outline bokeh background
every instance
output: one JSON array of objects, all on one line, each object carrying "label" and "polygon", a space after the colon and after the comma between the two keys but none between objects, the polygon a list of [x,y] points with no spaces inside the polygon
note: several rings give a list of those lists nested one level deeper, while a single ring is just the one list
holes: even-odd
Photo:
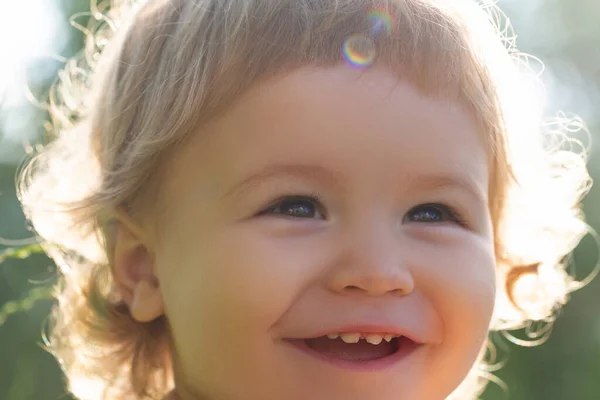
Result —
[{"label": "bokeh background", "polygon": [[[52,305],[48,295],[57,273],[53,264],[25,239],[30,237],[15,194],[14,176],[27,148],[43,135],[47,113],[41,108],[33,105],[24,88],[26,81],[33,97],[42,98],[62,64],[59,56],[68,57],[80,50],[83,44],[83,35],[69,24],[69,16],[77,15],[76,22],[85,23],[90,5],[89,0],[0,0],[0,400],[39,400],[72,399],[66,392],[57,362],[42,348],[42,327]],[[519,36],[517,42],[521,50],[539,57],[545,65],[543,79],[547,92],[546,114],[553,117],[561,110],[581,116],[587,123],[592,137],[590,170],[593,178],[600,178],[600,0],[499,0],[499,5],[506,12]],[[483,396],[483,400],[513,399],[587,400],[600,399],[600,281],[599,277],[583,290],[575,293],[556,321],[550,340],[538,347],[517,347],[498,337],[499,358],[507,364],[494,374],[505,382],[509,391],[492,384]],[[598,260],[598,248],[592,239],[586,238],[574,254],[577,277],[582,278],[591,272]],[[584,208],[590,225],[600,231],[600,188],[595,187],[586,199]]]}]

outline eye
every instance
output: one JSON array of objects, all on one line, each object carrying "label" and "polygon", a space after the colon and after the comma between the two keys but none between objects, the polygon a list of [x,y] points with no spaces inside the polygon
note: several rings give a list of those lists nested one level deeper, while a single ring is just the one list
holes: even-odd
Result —
[{"label": "eye", "polygon": [[312,219],[316,218],[325,219],[324,213],[322,212],[322,208],[318,199],[316,196],[299,196],[288,196],[281,199],[259,214],[259,215],[278,214],[284,216],[293,218]]},{"label": "eye", "polygon": [[466,226],[466,223],[458,213],[448,206],[441,204],[424,204],[415,207],[406,214],[403,222],[426,223],[440,223],[451,222],[456,223],[462,226]]}]

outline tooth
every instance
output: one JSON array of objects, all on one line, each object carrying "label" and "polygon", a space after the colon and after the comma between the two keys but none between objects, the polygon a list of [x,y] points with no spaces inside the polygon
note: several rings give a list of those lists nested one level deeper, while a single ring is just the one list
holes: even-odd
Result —
[{"label": "tooth", "polygon": [[332,333],[334,334],[329,334],[326,336],[330,339],[336,339],[340,336],[338,334]]},{"label": "tooth", "polygon": [[345,334],[340,334],[341,339],[346,343],[358,343],[359,339],[360,341],[361,334],[359,333],[343,333]]},{"label": "tooth", "polygon": [[390,342],[395,336],[390,334],[386,334],[384,337],[385,341]]},{"label": "tooth", "polygon": [[382,341],[383,339],[381,335],[371,334],[367,334],[365,338],[368,343],[375,345],[379,345]]}]

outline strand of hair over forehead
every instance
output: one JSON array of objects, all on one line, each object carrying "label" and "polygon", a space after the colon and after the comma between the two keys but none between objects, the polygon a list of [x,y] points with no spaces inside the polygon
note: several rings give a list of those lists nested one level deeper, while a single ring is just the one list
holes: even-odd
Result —
[{"label": "strand of hair over forehead", "polygon": [[[59,75],[59,81],[52,87],[49,104],[38,103],[30,94],[30,99],[50,111],[55,123],[67,126],[79,117],[83,109],[86,90],[100,54],[122,23],[126,21],[147,3],[153,3],[152,7],[158,7],[165,2],[177,7],[186,0],[90,0],[90,11],[77,13],[70,17],[70,24],[86,36],[85,47],[80,56],[67,60],[67,66]],[[498,33],[506,47],[520,64],[529,65],[532,60],[541,65],[538,59],[526,54],[517,52],[516,47],[516,36],[508,19],[496,4],[498,0],[472,0],[479,4],[487,13],[492,24]],[[412,2],[427,4],[432,3],[443,5],[448,0],[381,0],[381,4]],[[197,4],[210,3],[210,0],[188,0],[189,3]],[[343,3],[345,0],[331,0],[332,3]],[[452,0],[458,2],[467,3],[471,0]],[[89,24],[85,25],[80,22],[87,19]],[[302,0],[297,1],[302,4]],[[236,0],[241,2],[245,0]]]},{"label": "strand of hair over forehead", "polygon": [[[68,59],[57,55],[55,58],[66,63],[65,68],[60,72],[57,80],[51,87],[48,103],[40,102],[31,92],[27,93],[29,100],[40,107],[49,111],[55,125],[54,129],[47,128],[50,134],[59,130],[55,126],[64,127],[72,126],[72,122],[77,121],[84,109],[84,100],[94,69],[102,51],[125,20],[131,21],[131,17],[148,2],[153,3],[153,6],[158,7],[163,3],[169,3],[176,7],[185,0],[90,0],[90,11],[76,13],[69,18],[70,24],[85,36],[85,47],[79,55]],[[493,6],[495,2],[490,0],[480,0],[486,7],[495,11],[489,15],[500,16],[499,9]],[[211,0],[188,0],[193,4],[209,3]],[[382,0],[382,3],[387,3],[391,0]],[[89,22],[85,25],[81,23],[85,20]],[[30,152],[35,149],[27,147]],[[337,3],[341,0],[330,0]],[[496,18],[499,22],[501,18]]]}]

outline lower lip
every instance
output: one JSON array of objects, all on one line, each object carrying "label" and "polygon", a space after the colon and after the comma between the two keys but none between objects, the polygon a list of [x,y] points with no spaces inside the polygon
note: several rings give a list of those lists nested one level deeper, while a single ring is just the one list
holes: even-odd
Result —
[{"label": "lower lip", "polygon": [[284,340],[295,348],[312,357],[334,366],[347,370],[367,372],[372,371],[380,371],[395,367],[400,364],[408,363],[417,350],[424,346],[423,344],[418,344],[407,339],[401,342],[398,349],[395,353],[379,359],[366,361],[350,361],[327,356],[314,350],[307,345],[304,340],[293,339],[295,340]]}]

